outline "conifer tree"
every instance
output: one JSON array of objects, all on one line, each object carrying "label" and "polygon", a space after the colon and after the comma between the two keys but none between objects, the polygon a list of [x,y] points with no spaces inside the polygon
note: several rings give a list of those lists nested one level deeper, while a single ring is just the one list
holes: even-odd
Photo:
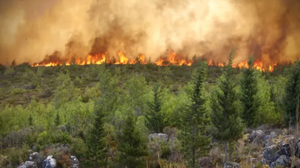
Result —
[{"label": "conifer tree", "polygon": [[[295,126],[298,121],[296,121],[299,116],[299,111],[300,83],[300,61],[296,61],[289,70],[288,74],[289,74],[287,78],[288,78],[287,83],[285,90],[286,91],[284,99],[285,115],[285,122],[286,126]],[[297,115],[298,112],[298,117]]]},{"label": "conifer tree", "polygon": [[258,112],[259,106],[259,97],[257,96],[258,90],[258,84],[257,80],[256,71],[253,66],[254,66],[254,58],[251,56],[248,62],[249,68],[243,70],[243,77],[241,83],[242,93],[243,91],[242,97],[242,101],[244,109],[242,114],[242,118],[248,127],[255,127],[257,126],[257,122],[255,120]]},{"label": "conifer tree", "polygon": [[227,146],[228,142],[234,141],[241,137],[242,133],[244,127],[240,118],[241,106],[238,100],[238,97],[236,89],[237,84],[236,84],[234,76],[234,72],[232,66],[232,62],[234,51],[231,51],[229,55],[229,62],[224,68],[223,74],[219,79],[216,90],[212,96],[211,102],[212,106],[211,105],[212,111],[211,118],[213,126],[213,134],[214,138],[225,143],[225,163],[227,163],[227,159],[228,151]]},{"label": "conifer tree", "polygon": [[196,160],[198,157],[207,155],[209,149],[209,145],[212,139],[207,135],[207,130],[210,124],[210,120],[208,114],[206,103],[204,84],[206,80],[206,74],[207,66],[206,62],[200,63],[200,65],[196,73],[193,78],[193,88],[192,92],[190,96],[191,100],[191,103],[187,109],[183,112],[182,121],[182,132],[180,136],[179,136],[182,143],[183,150],[185,158],[190,166],[194,168],[200,166],[196,166]]},{"label": "conifer tree", "polygon": [[126,166],[127,168],[144,167],[143,164],[144,162],[142,158],[143,156],[147,156],[147,147],[146,142],[142,137],[138,129],[136,128],[135,119],[131,113],[126,119],[122,131],[123,132],[118,135],[119,142],[119,146],[118,147],[120,164],[122,164],[122,166]]},{"label": "conifer tree", "polygon": [[103,118],[104,116],[102,111],[101,108],[97,108],[97,110],[95,112],[96,117],[92,128],[88,136],[87,143],[87,149],[88,147],[87,154],[87,165],[90,167],[98,168],[99,167],[104,167],[106,166],[106,162],[107,148],[106,143],[104,137],[105,137],[104,130],[104,125]]},{"label": "conifer tree", "polygon": [[28,119],[29,121],[29,126],[33,126],[33,119],[31,114],[30,114]]},{"label": "conifer tree", "polygon": [[55,120],[55,124],[57,127],[60,123],[59,119],[60,121],[59,113],[57,112]]},{"label": "conifer tree", "polygon": [[162,132],[164,127],[167,126],[167,120],[166,113],[165,113],[162,111],[161,110],[162,103],[161,98],[161,88],[157,85],[155,85],[153,89],[154,93],[154,98],[153,102],[149,102],[148,104],[149,108],[149,112],[146,114],[145,119],[145,123],[148,128],[151,132],[161,133]]}]

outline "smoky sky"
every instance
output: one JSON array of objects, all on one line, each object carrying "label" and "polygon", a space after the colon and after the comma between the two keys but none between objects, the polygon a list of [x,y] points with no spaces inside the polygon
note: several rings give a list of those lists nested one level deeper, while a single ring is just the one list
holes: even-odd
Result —
[{"label": "smoky sky", "polygon": [[263,61],[267,64],[276,62],[293,60],[300,57],[300,0],[149,0],[145,1],[133,0],[50,0],[0,0],[0,63],[8,66],[14,59],[18,63],[27,62],[32,63],[41,61],[47,56],[57,52],[60,57],[85,57],[89,54],[102,54],[107,52],[114,57],[118,51],[123,51],[127,57],[135,57],[139,54],[144,54],[154,60],[165,54],[167,50],[172,50],[176,53],[186,57],[203,56],[221,62],[227,60],[227,54],[232,48],[236,49],[235,62],[244,61],[251,55]]}]

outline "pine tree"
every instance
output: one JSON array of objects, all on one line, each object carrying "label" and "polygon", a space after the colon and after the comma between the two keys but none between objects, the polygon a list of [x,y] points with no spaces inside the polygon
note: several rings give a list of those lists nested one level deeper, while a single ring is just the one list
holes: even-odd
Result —
[{"label": "pine tree", "polygon": [[149,102],[148,105],[150,110],[149,111],[146,115],[145,118],[145,123],[148,128],[151,132],[161,133],[164,127],[167,126],[167,117],[165,112],[161,111],[162,102],[161,99],[161,88],[157,85],[155,85],[153,89],[154,93],[154,98],[153,102]]},{"label": "pine tree", "polygon": [[60,120],[59,113],[57,112],[55,120],[55,125],[58,126],[60,124]]},{"label": "pine tree", "polygon": [[288,74],[289,74],[287,78],[288,78],[287,84],[285,90],[284,104],[285,112],[285,122],[286,126],[295,126],[298,121],[295,120],[299,117],[295,114],[299,113],[299,102],[298,104],[300,97],[300,61],[296,61],[291,67],[289,70]]},{"label": "pine tree", "polygon": [[255,127],[257,126],[257,122],[255,122],[259,107],[259,103],[260,101],[258,95],[257,97],[258,89],[258,84],[257,80],[256,71],[253,66],[254,64],[254,58],[251,56],[248,62],[249,68],[243,70],[243,78],[241,82],[241,86],[243,94],[242,98],[242,102],[244,107],[244,110],[242,114],[242,118],[248,127]]},{"label": "pine tree", "polygon": [[31,114],[30,114],[28,119],[29,121],[29,126],[33,126],[33,119]]},{"label": "pine tree", "polygon": [[198,167],[195,162],[198,157],[201,156],[207,155],[209,149],[209,145],[212,139],[207,135],[207,130],[210,122],[206,105],[206,99],[204,94],[205,90],[204,88],[204,84],[206,80],[206,73],[207,65],[204,61],[199,67],[193,81],[193,90],[191,94],[191,103],[187,109],[183,114],[182,119],[182,132],[180,136],[179,136],[182,143],[183,150],[185,157],[188,162],[193,168]]},{"label": "pine tree", "polygon": [[119,143],[118,150],[120,155],[119,156],[120,162],[123,166],[127,166],[127,168],[143,167],[143,159],[140,157],[147,156],[147,146],[139,131],[136,127],[135,120],[132,114],[130,114],[125,121],[125,123],[122,131],[123,132],[118,135]]},{"label": "pine tree", "polygon": [[238,97],[236,89],[236,83],[234,77],[234,72],[232,66],[232,62],[234,51],[229,54],[229,63],[224,68],[223,74],[219,79],[218,83],[217,88],[212,96],[211,103],[212,101],[212,111],[211,118],[213,125],[213,135],[215,139],[225,142],[225,163],[227,163],[227,157],[228,153],[227,144],[240,138],[242,134],[244,127],[240,118],[240,104],[238,100]]},{"label": "pine tree", "polygon": [[90,167],[98,168],[99,167],[104,167],[106,166],[106,162],[107,148],[106,143],[104,139],[105,136],[104,131],[104,125],[103,120],[104,116],[102,110],[99,108],[97,108],[97,110],[95,112],[96,117],[92,128],[88,136],[87,143],[88,150],[87,151],[87,165]]}]

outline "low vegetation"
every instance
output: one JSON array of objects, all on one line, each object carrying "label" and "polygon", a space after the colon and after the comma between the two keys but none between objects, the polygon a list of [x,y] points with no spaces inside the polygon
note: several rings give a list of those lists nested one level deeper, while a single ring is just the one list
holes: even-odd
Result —
[{"label": "low vegetation", "polygon": [[[44,155],[54,154],[58,161],[58,167],[70,167],[67,157],[71,154],[79,159],[80,167],[181,167],[199,167],[203,163],[207,167],[222,167],[224,162],[231,161],[239,162],[242,168],[250,167],[249,156],[256,157],[262,149],[248,142],[248,134],[243,133],[247,128],[255,129],[259,126],[266,125],[273,128],[298,128],[300,89],[300,61],[287,65],[278,65],[273,72],[262,72],[252,68],[246,69],[231,68],[231,63],[234,53],[230,53],[229,58],[229,64],[224,67],[210,66],[199,60],[191,66],[156,66],[152,64],[142,65],[111,65],[107,64],[83,66],[76,65],[51,67],[31,67],[27,64],[0,68],[0,167],[8,165],[15,167],[28,160],[29,152],[39,152]],[[162,133],[167,136],[167,140],[157,139],[153,141],[148,136],[156,133]]]}]

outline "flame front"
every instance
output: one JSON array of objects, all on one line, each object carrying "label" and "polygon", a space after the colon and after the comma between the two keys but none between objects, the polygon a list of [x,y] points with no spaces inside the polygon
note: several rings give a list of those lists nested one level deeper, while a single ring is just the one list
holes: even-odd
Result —
[{"label": "flame front", "polygon": [[[126,57],[125,53],[121,52],[123,51],[119,51],[117,52],[118,58],[117,60],[112,59],[108,59],[108,54],[107,52],[103,54],[89,55],[83,60],[79,58],[74,58],[74,57],[63,60],[55,59],[57,60],[47,61],[45,60],[40,63],[36,63],[31,66],[35,66],[33,67],[42,66],[49,67],[52,66],[56,66],[65,64],[67,66],[73,64],[82,65],[86,65],[95,64],[99,65],[104,63],[119,64],[125,65],[126,64],[136,64],[138,63],[143,64],[147,64],[146,57],[144,54],[140,54],[136,59],[130,59]],[[160,66],[167,66],[171,65],[180,66],[186,65],[184,66],[191,66],[193,63],[193,61],[179,56],[174,52],[169,52],[168,57],[161,57],[154,62],[155,65]],[[263,71],[267,71],[274,72],[274,67],[278,65],[276,64],[270,65],[268,66],[264,66],[263,62],[260,60],[255,60],[253,67],[258,70]],[[242,61],[244,62],[237,63],[233,63],[232,66],[234,68],[249,68],[248,62],[246,61]],[[214,63],[212,59],[208,60],[208,66],[215,66],[224,67],[224,63]]]}]

